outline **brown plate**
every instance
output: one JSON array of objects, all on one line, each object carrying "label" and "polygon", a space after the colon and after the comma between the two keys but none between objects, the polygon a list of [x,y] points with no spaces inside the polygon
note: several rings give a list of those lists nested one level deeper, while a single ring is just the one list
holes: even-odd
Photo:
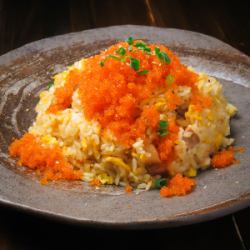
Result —
[{"label": "brown plate", "polygon": [[[224,43],[214,38],[197,33],[182,30],[126,25],[84,31],[45,39],[32,43],[10,52],[0,57],[0,202],[9,205],[31,212],[86,225],[107,227],[148,228],[175,226],[203,221],[222,216],[243,208],[250,205],[250,171],[249,167],[250,157],[250,125],[250,59],[239,51]],[[158,190],[128,194],[124,194],[123,188],[109,186],[96,190],[81,182],[63,182],[51,183],[45,186],[40,185],[39,181],[34,174],[21,167],[17,167],[15,161],[7,156],[7,148],[12,138],[21,136],[31,124],[35,116],[34,107],[38,100],[39,91],[45,88],[50,77],[75,61],[94,54],[121,39],[126,39],[130,35],[153,42],[166,44],[180,56],[183,62],[194,67],[197,71],[203,71],[218,78],[224,84],[225,94],[229,100],[239,108],[238,114],[232,121],[232,133],[236,140],[236,144],[247,148],[246,153],[237,156],[242,163],[220,170],[210,170],[200,173],[197,179],[198,186],[194,192],[186,196],[166,199],[160,198]]]}]

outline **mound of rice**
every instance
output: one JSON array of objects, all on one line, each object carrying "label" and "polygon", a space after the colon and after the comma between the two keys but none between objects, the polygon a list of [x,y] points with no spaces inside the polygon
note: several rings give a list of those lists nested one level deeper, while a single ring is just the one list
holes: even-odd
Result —
[{"label": "mound of rice", "polygon": [[40,100],[36,107],[37,116],[33,124],[24,137],[13,142],[10,147],[10,155],[20,157],[19,163],[39,171],[45,184],[48,180],[67,179],[80,179],[94,185],[105,184],[112,184],[143,189],[155,188],[156,181],[163,177],[168,178],[178,175],[189,177],[196,177],[198,169],[205,169],[211,166],[211,157],[222,149],[225,149],[234,142],[230,137],[230,118],[237,112],[236,108],[226,100],[223,94],[222,85],[214,78],[202,73],[198,74],[192,69],[180,63],[178,58],[169,49],[161,45],[149,45],[141,41],[135,41],[131,38],[126,42],[121,42],[95,56],[78,61],[67,70],[54,76],[54,83],[50,88],[40,93]]}]

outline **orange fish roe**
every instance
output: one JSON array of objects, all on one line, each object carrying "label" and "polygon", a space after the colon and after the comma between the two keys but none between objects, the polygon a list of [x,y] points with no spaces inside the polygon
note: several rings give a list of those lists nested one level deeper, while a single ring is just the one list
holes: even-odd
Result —
[{"label": "orange fish roe", "polygon": [[206,96],[194,93],[193,92],[191,99],[191,104],[194,105],[195,110],[199,112],[200,112],[205,108],[210,108],[212,104],[212,98],[210,96]]},{"label": "orange fish roe", "polygon": [[[79,74],[73,71],[66,80],[65,86],[56,90],[56,102],[51,105],[47,111],[54,112],[61,110],[70,106],[73,90],[77,87],[86,118],[90,120],[94,119],[100,122],[103,129],[110,129],[117,138],[119,142],[125,145],[131,145],[137,137],[144,138],[146,130],[155,128],[158,120],[159,115],[157,110],[143,110],[149,108],[145,105],[141,104],[156,91],[160,91],[164,92],[173,87],[178,85],[193,86],[197,78],[196,74],[188,70],[186,66],[180,63],[179,59],[167,47],[160,45],[147,45],[151,50],[152,53],[148,53],[134,46],[131,52],[128,50],[129,46],[127,42],[120,42],[97,55],[87,59],[83,71]],[[139,71],[148,70],[147,74],[141,75],[130,65],[130,57],[135,58],[139,61],[140,67]],[[170,92],[166,95],[169,100],[169,106],[173,109],[180,104],[180,100]],[[156,47],[167,54],[171,61],[170,63],[166,63],[156,56],[154,51]],[[107,56],[113,55],[117,57],[121,56],[116,51],[122,47],[125,49],[126,53],[122,61]],[[170,74],[174,79],[174,83],[170,87],[165,78]],[[104,66],[99,64],[105,61]]]},{"label": "orange fish roe", "polygon": [[125,192],[127,193],[131,193],[133,190],[132,186],[128,185],[126,185],[125,188]]},{"label": "orange fish roe", "polygon": [[174,149],[175,143],[177,139],[179,130],[179,127],[173,119],[169,119],[168,124],[169,124],[168,127],[169,134],[165,137],[161,139],[160,140],[157,144],[158,146],[158,150],[160,158],[161,161],[169,163],[174,159]]},{"label": "orange fish roe", "polygon": [[172,161],[174,154],[173,156],[174,150],[174,141],[168,138],[164,138],[166,139],[162,139],[160,143],[159,142],[158,150],[160,158],[161,161],[166,162],[171,162],[171,159]]},{"label": "orange fish roe", "polygon": [[191,179],[187,177],[182,176],[181,174],[177,174],[170,180],[168,186],[161,187],[160,194],[162,197],[181,196],[186,195],[192,191],[196,184],[195,180]]},{"label": "orange fish roe", "polygon": [[212,166],[216,168],[223,168],[238,162],[235,158],[235,154],[234,156],[235,151],[233,147],[228,147],[230,148],[221,151],[215,154],[212,158]]},{"label": "orange fish roe", "polygon": [[74,170],[73,166],[68,163],[65,159],[60,148],[56,146],[52,148],[46,148],[41,145],[35,136],[27,132],[21,139],[15,141],[10,145],[9,150],[10,155],[14,157],[19,157],[18,164],[26,166],[32,169],[37,170],[41,173],[41,183],[46,184],[50,180],[56,180],[60,179],[71,180],[76,180],[81,179],[83,173],[79,170]]},{"label": "orange fish roe", "polygon": [[66,84],[62,87],[56,88],[55,95],[55,103],[54,103],[48,108],[48,112],[54,113],[60,110],[63,110],[70,107],[72,102],[72,96],[75,89],[79,81],[81,75],[79,71],[80,70],[74,69],[72,70],[70,70],[69,75],[68,73],[65,83]]},{"label": "orange fish roe", "polygon": [[237,146],[239,147],[233,147],[234,151],[235,152],[244,153],[245,152],[245,148],[243,147]]},{"label": "orange fish roe", "polygon": [[90,182],[90,186],[94,186],[97,187],[101,186],[101,183],[99,179],[94,179]]},{"label": "orange fish roe", "polygon": [[182,102],[182,101],[181,97],[178,96],[172,92],[172,89],[171,89],[167,91],[165,95],[166,95],[167,102],[167,106],[169,110],[175,110],[179,104],[180,105]]}]

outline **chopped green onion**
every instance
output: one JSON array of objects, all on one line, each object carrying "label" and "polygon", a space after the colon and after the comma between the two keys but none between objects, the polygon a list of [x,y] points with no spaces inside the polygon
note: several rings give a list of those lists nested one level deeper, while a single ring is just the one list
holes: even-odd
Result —
[{"label": "chopped green onion", "polygon": [[132,51],[133,48],[131,44],[128,48],[129,53],[131,51]]},{"label": "chopped green onion", "polygon": [[167,63],[170,63],[171,61],[168,55],[164,52],[160,51],[160,50],[157,46],[155,49],[155,53],[157,57]]},{"label": "chopped green onion", "polygon": [[119,61],[123,59],[113,55],[110,55],[108,56],[103,60],[100,62],[100,66],[103,67],[106,61],[110,58],[117,60],[119,60]]},{"label": "chopped green onion", "polygon": [[48,89],[49,89],[54,85],[54,81],[49,81],[48,84]]},{"label": "chopped green onion", "polygon": [[154,184],[157,189],[161,189],[160,188],[167,185],[168,184],[168,180],[165,178],[158,178],[160,179],[156,179],[154,183]]},{"label": "chopped green onion", "polygon": [[147,45],[143,42],[137,42],[135,45],[135,47],[140,48],[145,48],[146,46]]},{"label": "chopped green onion", "polygon": [[133,43],[133,39],[130,35],[125,41],[130,45],[134,44]]},{"label": "chopped green onion", "polygon": [[139,71],[138,74],[140,76],[145,75],[150,71],[148,70],[141,70],[143,71]]},{"label": "chopped green onion", "polygon": [[159,123],[158,131],[157,131],[159,136],[162,137],[166,137],[164,136],[168,135],[168,130],[167,130],[169,123],[168,125],[168,121],[162,120],[160,120]]},{"label": "chopped green onion", "polygon": [[160,120],[159,122],[159,126],[162,127],[167,127],[168,125],[168,121],[164,120]]},{"label": "chopped green onion", "polygon": [[141,50],[143,50],[143,51],[148,53],[151,52],[151,49],[148,47],[147,46],[144,42],[138,42],[135,44],[135,48],[136,47]]},{"label": "chopped green onion", "polygon": [[151,52],[151,49],[149,47],[145,47],[144,50],[144,52],[149,53]]},{"label": "chopped green onion", "polygon": [[170,74],[168,74],[167,78],[166,76],[166,82],[169,84],[167,85],[171,85],[174,81],[174,76]]},{"label": "chopped green onion", "polygon": [[127,57],[123,56],[122,58],[121,56],[121,62],[124,62],[122,63],[126,62]]},{"label": "chopped green onion", "polygon": [[100,62],[100,66],[103,67],[106,61],[107,61],[109,57],[108,55],[105,59]]},{"label": "chopped green onion", "polygon": [[159,48],[157,47],[156,46],[155,51],[156,56],[158,56],[161,60],[161,53]]},{"label": "chopped green onion", "polygon": [[167,63],[170,63],[171,61],[169,57],[165,52],[161,52],[163,60],[164,61]]},{"label": "chopped green onion", "polygon": [[140,61],[138,59],[131,57],[130,58],[130,65],[134,70],[138,71],[140,67]]},{"label": "chopped green onion", "polygon": [[126,49],[122,47],[120,47],[117,51],[116,49],[116,53],[123,56],[124,55],[126,54]]},{"label": "chopped green onion", "polygon": [[122,59],[113,55],[109,55],[108,57],[113,59],[121,61],[120,60]]},{"label": "chopped green onion", "polygon": [[168,131],[166,130],[158,130],[158,135],[161,137],[166,137],[168,135]]}]

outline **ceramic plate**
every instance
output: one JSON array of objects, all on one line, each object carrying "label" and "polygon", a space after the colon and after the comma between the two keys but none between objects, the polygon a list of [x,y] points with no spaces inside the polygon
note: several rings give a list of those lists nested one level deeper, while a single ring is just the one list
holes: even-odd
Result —
[{"label": "ceramic plate", "polygon": [[[96,29],[49,38],[32,43],[0,56],[0,202],[12,206],[31,212],[86,225],[105,227],[144,228],[153,228],[184,225],[207,220],[231,213],[250,205],[250,156],[249,152],[250,148],[250,59],[239,51],[216,39],[202,34],[181,30],[128,25]],[[239,108],[238,114],[232,121],[232,134],[236,139],[236,145],[246,147],[246,152],[238,156],[240,163],[221,170],[212,169],[201,173],[197,178],[198,185],[194,192],[184,197],[160,198],[158,190],[137,193],[125,194],[123,188],[110,186],[96,190],[81,182],[57,182],[42,186],[34,174],[21,167],[17,167],[14,160],[8,157],[7,148],[13,137],[19,137],[25,132],[32,122],[35,116],[34,107],[38,100],[39,92],[46,87],[51,76],[63,70],[67,66],[83,57],[87,57],[97,53],[104,48],[128,37],[130,34],[135,38],[142,38],[154,43],[164,43],[179,55],[183,62],[194,67],[198,71],[202,71],[218,78],[224,86],[225,94],[229,100]]]}]

